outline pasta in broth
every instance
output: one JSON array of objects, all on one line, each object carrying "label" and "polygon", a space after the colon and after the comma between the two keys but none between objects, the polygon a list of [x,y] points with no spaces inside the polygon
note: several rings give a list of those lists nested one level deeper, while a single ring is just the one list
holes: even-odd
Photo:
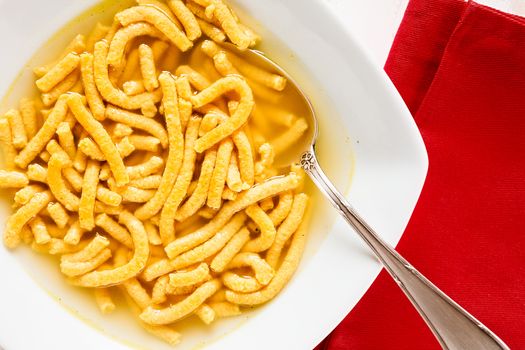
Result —
[{"label": "pasta in broth", "polygon": [[298,265],[305,245],[309,196],[303,192],[304,173],[296,163],[284,167],[274,164],[275,157],[287,152],[309,127],[287,98],[286,78],[253,64],[220,44],[228,41],[242,50],[256,46],[260,38],[240,21],[231,8],[221,0],[137,0],[137,4],[117,13],[111,25],[97,24],[88,36],[78,35],[53,63],[34,69],[39,98],[21,100],[18,109],[10,109],[0,120],[0,133],[5,169],[0,171],[0,187],[16,189],[13,212],[6,224],[3,243],[12,250],[22,243],[30,245],[35,251],[59,256],[61,271],[71,284],[93,290],[94,298],[103,314],[115,310],[112,294],[118,288],[126,295],[131,309],[147,331],[171,344],[178,344],[177,322],[193,314],[207,325],[221,318],[240,314],[244,308],[265,303],[279,293],[292,276]]}]

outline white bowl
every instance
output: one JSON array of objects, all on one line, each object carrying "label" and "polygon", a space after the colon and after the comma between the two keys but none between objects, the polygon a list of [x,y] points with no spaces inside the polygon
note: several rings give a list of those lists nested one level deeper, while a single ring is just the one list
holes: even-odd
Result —
[{"label": "white bowl", "polygon": [[[422,140],[410,114],[385,73],[374,66],[329,8],[319,0],[232,0],[233,7],[264,37],[262,49],[292,74],[311,98],[320,119],[320,139],[318,148],[322,165],[340,189],[345,190],[350,201],[376,230],[391,244],[397,243],[409,219],[421,190],[427,172],[427,156]],[[254,349],[311,349],[335,327],[360,299],[380,271],[380,266],[357,237],[324,201],[317,196],[314,218],[305,256],[294,278],[275,300],[253,312],[207,327],[191,322],[182,327],[183,339],[180,349],[205,345],[212,349],[231,349],[248,347]],[[21,247],[12,253],[0,247],[1,280],[0,285],[0,346],[8,350],[29,349],[125,349],[129,346],[160,349],[169,348],[140,329],[123,307],[112,316],[100,316],[94,302],[81,291],[66,284],[59,274],[56,262]],[[96,8],[70,24],[42,48],[43,44],[70,20],[94,3],[90,0],[72,1],[63,0],[27,2],[0,0],[0,40],[2,47],[0,58],[0,96],[6,96],[0,104],[0,113],[14,106],[18,100],[31,86],[31,66],[46,61],[80,30],[84,30],[100,16],[103,7]],[[5,200],[0,209],[0,221],[5,222],[11,204]],[[18,74],[17,83],[10,87]]]}]

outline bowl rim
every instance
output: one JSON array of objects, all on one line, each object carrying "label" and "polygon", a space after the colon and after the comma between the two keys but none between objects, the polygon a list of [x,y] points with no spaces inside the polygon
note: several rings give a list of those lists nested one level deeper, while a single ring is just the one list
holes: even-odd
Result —
[{"label": "bowl rim", "polygon": [[[423,140],[415,123],[405,104],[385,72],[374,64],[374,60],[344,24],[341,18],[334,13],[335,10],[324,1],[318,0],[290,0],[288,6],[300,5],[309,7],[310,11],[318,12],[319,17],[331,18],[334,32],[338,32],[346,38],[345,44],[362,64],[363,74],[370,77],[385,98],[385,103],[392,107],[392,115],[400,118],[399,122],[404,124],[411,136],[414,147],[413,154],[415,160],[414,169],[418,179],[413,185],[418,195],[411,199],[412,205],[407,216],[406,225],[409,217],[414,208],[422,188],[428,168],[428,158]],[[115,340],[90,327],[86,327],[83,322],[71,322],[78,317],[71,315],[71,311],[64,308],[58,308],[54,301],[45,293],[34,293],[34,290],[40,289],[30,277],[24,274],[9,277],[10,282],[17,286],[10,289],[6,296],[11,297],[18,295],[31,297],[31,306],[40,313],[48,312],[53,314],[53,322],[70,326],[68,339],[72,341],[79,337],[85,342],[80,348],[88,349],[97,346],[111,347],[115,349],[129,349],[126,345]],[[12,75],[0,82],[0,96],[7,94],[8,86],[14,79],[17,73],[30,58],[33,51],[47,41],[51,33],[55,33],[74,16],[93,5],[97,1],[87,0],[79,0],[64,7],[56,14],[55,21],[51,21],[46,28],[42,28],[31,37],[26,46],[33,48],[30,52],[24,51],[16,61],[8,63],[9,70],[0,68],[0,72]],[[381,268],[377,262],[370,260],[364,290],[362,288],[346,298],[338,295],[345,303],[345,307],[337,311],[314,331],[311,325],[302,331],[309,334],[308,339],[299,339],[301,333],[293,333],[292,337],[283,341],[286,330],[276,336],[281,346],[288,345],[311,347],[316,345],[335,327],[358,301],[375,279]],[[291,295],[298,285],[315,287],[315,281],[307,281],[307,275],[302,273],[295,277],[283,293],[285,297],[279,299],[278,306],[289,312],[299,311],[300,305],[293,304]],[[0,345],[10,349],[23,348],[24,337],[17,331],[0,334]],[[251,326],[247,325],[242,329],[258,339],[253,348],[266,348],[277,343],[273,337],[257,336],[257,324]],[[210,349],[228,348],[240,345],[239,341],[240,337],[226,336],[209,345]],[[3,254],[4,249],[0,247],[0,264],[14,271],[18,268],[23,271],[16,260],[16,254]],[[317,254],[308,264],[308,268],[314,271],[318,276],[323,274],[322,254]],[[263,312],[258,319],[267,324],[272,322],[268,313]],[[334,230],[346,230],[344,222],[339,219],[334,226]],[[396,245],[402,235],[401,230],[396,236],[388,241],[392,244]],[[33,337],[43,337],[46,330],[36,329]],[[8,317],[0,317],[0,327],[10,321]],[[49,324],[39,315],[36,320],[42,325]],[[0,20],[10,12],[0,11]],[[54,342],[55,348],[61,349],[60,342]],[[67,348],[67,339],[63,339],[63,348]],[[7,4],[0,1],[0,9]],[[320,292],[327,293],[326,289],[320,288]],[[295,326],[294,331],[300,330]],[[318,310],[318,306],[311,309]]]}]

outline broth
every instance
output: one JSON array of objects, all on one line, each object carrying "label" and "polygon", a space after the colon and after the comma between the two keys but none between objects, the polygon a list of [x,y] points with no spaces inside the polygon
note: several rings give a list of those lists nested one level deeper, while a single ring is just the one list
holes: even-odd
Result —
[{"label": "broth", "polygon": [[[88,291],[68,285],[59,271],[56,259],[51,257],[36,254],[29,249],[22,247],[14,252],[28,273],[36,280],[38,284],[74,315],[100,331],[133,347],[167,349],[173,348],[149,335],[138,325],[120,299],[117,297],[117,309],[112,315],[100,315],[92,296]],[[0,110],[3,111],[15,105],[20,98],[37,93],[32,85],[33,79],[32,68],[40,64],[52,61],[53,53],[60,52],[66,42],[70,40],[75,33],[86,33],[97,21],[108,23],[116,11],[131,5],[131,1],[116,2],[109,0],[90,8],[67,24],[39,49],[33,58],[29,61],[0,104]],[[319,156],[326,171],[340,188],[348,188],[353,168],[351,160],[351,151],[345,142],[345,131],[338,128],[332,128],[326,120],[320,120],[321,129],[334,131],[329,135],[321,136],[319,143]],[[208,327],[194,317],[189,318],[177,325],[177,330],[183,334],[183,341],[177,348],[192,348],[210,343],[236,329],[249,319],[264,311],[265,305],[253,311],[247,312],[238,317],[222,320]],[[314,216],[310,225],[310,235],[300,269],[304,269],[309,259],[313,255],[332,225],[336,214],[314,189],[312,184],[308,183],[305,190],[312,198]],[[261,49],[271,57],[283,56],[300,71],[301,64],[292,56],[284,44],[261,28],[256,28],[263,38]],[[320,92],[316,94],[315,83],[308,81],[306,71],[298,75],[298,80],[312,98],[312,102],[320,115],[331,115],[333,120],[335,114],[331,111],[329,99]],[[189,63],[211,80],[215,80],[218,74],[205,65],[205,55],[199,50],[193,50],[194,54],[184,54],[176,59],[181,63]],[[299,102],[295,96],[278,100],[279,108],[284,109],[297,116],[304,115],[306,106]],[[266,125],[256,125],[268,140],[272,140],[286,128],[271,121]],[[275,113],[275,106],[255,96],[257,108],[262,115]],[[158,70],[171,70],[169,65],[175,63],[167,61]],[[334,158],[340,159],[343,155],[348,162],[335,162]],[[137,70],[131,79],[139,79],[141,73]],[[4,212],[8,212],[10,203],[5,203]],[[288,86],[283,93],[287,96]],[[131,46],[127,50],[131,50],[135,47]],[[289,152],[293,154],[293,146]]]}]

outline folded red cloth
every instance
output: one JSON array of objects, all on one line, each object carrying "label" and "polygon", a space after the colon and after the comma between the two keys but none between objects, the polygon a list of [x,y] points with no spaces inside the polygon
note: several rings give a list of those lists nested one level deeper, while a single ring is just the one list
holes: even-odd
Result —
[{"label": "folded red cloth", "polygon": [[[397,249],[433,282],[502,338],[512,348],[525,348],[525,19],[504,13],[476,3],[459,0],[411,0],[389,56],[385,69],[408,105],[422,134],[428,151],[430,164],[427,180],[416,208]],[[439,345],[412,306],[384,270],[362,299],[345,319],[318,348],[323,349],[439,349]]]}]

